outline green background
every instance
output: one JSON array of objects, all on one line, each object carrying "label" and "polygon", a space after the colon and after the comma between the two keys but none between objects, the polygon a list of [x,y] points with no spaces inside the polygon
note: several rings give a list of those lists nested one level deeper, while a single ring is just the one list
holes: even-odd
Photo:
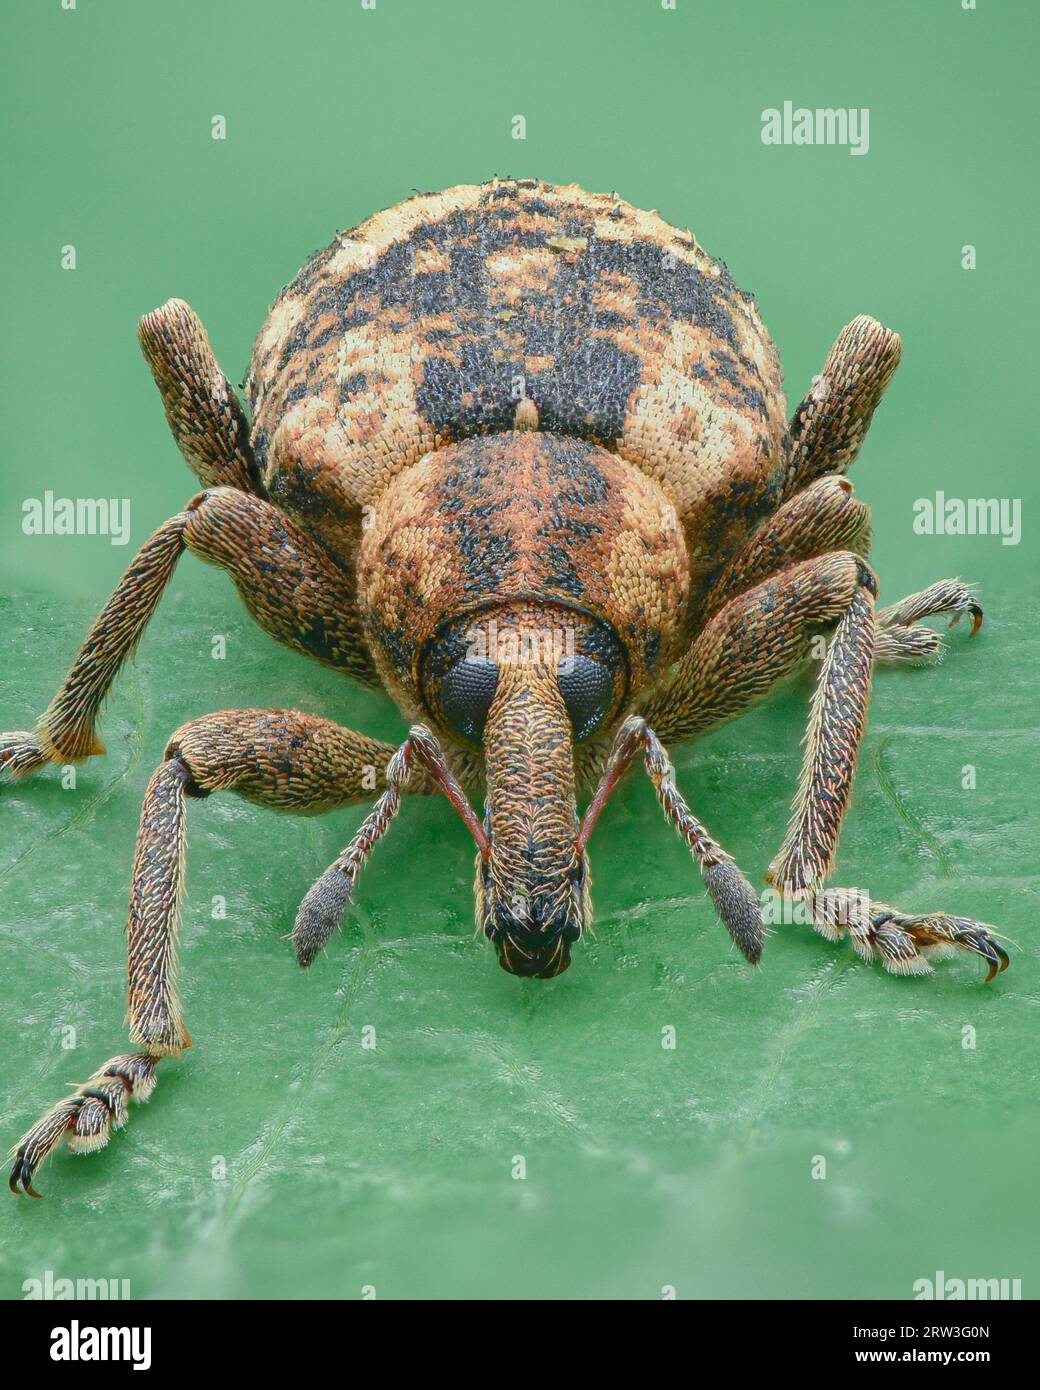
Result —
[{"label": "green background", "polygon": [[[662,826],[648,785],[632,779],[609,807],[592,846],[597,929],[558,982],[517,982],[472,935],[471,846],[445,803],[408,804],[365,875],[356,912],[310,973],[297,970],[286,937],[299,899],[357,826],[360,808],[315,821],[287,821],[228,797],[192,808],[181,975],[194,1051],[162,1067],[156,1098],[102,1154],[52,1160],[40,1181],[48,1201],[0,1203],[0,1294],[17,1299],[27,1277],[130,1278],[133,1296],[386,1297],[649,1297],[908,1297],[919,1277],[1011,1277],[1036,1296],[1036,777],[1034,720],[1037,641],[1035,4],[951,0],[679,1],[671,13],[654,0],[380,0],[167,2],[24,0],[4,7],[6,182],[3,264],[2,726],[24,728],[42,708],[132,550],[196,489],[172,442],[134,337],[137,316],[174,294],[195,305],[234,381],[274,293],[331,234],[419,190],[513,174],[610,189],[693,230],[759,298],[797,402],[843,322],[869,311],[903,332],[907,355],[852,476],[876,516],[874,559],[887,601],[949,573],[981,583],[989,621],[972,644],[958,630],[942,669],[881,672],[837,876],[909,911],[946,907],[996,923],[1011,938],[1012,970],[985,989],[974,958],[945,964],[929,979],[894,979],[796,925],[778,929],[757,972],[735,955],[682,845]],[[102,724],[110,755],[83,768],[73,792],[53,773],[2,792],[0,1119],[12,1142],[43,1108],[124,1045],[122,930],[138,803],[170,730],[186,719],[226,705],[299,706],[390,738],[404,729],[390,704],[276,648],[248,622],[224,576],[186,558]],[[783,835],[809,693],[803,684],[676,756],[680,783],[711,830],[757,880]],[[762,146],[760,112],[783,104],[871,108],[871,152]],[[54,494],[132,498],[132,542],[22,535],[22,500]],[[935,494],[1022,498],[1023,541],[912,535],[912,503]],[[960,269],[963,244],[977,245],[978,269]],[[213,114],[227,117],[227,141],[209,138]],[[211,660],[212,635],[227,635],[227,660]],[[59,268],[65,244],[76,245],[78,269]],[[526,142],[511,139],[513,115],[527,117]]]}]

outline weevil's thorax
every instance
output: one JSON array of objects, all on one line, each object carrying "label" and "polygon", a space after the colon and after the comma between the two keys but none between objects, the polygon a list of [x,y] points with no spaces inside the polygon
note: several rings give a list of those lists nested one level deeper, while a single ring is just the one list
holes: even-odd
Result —
[{"label": "weevil's thorax", "polygon": [[620,457],[584,441],[532,431],[481,436],[433,452],[396,476],[368,513],[358,554],[358,592],[370,640],[384,683],[408,715],[432,719],[442,728],[477,744],[496,665],[518,659],[553,663],[579,739],[586,736],[627,699],[653,682],[675,657],[690,585],[686,546],[674,507],[656,483]]}]

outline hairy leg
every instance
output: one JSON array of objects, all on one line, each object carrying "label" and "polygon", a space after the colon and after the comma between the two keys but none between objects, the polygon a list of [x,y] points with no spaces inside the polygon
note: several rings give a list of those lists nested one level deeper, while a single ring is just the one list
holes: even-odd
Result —
[{"label": "hairy leg", "polygon": [[268,633],[289,647],[370,684],[377,682],[374,666],[363,640],[353,593],[345,576],[299,528],[270,503],[235,489],[219,488],[198,494],[181,513],[164,523],[141,548],[96,620],[68,674],[34,731],[0,735],[0,768],[19,778],[49,762],[75,762],[106,751],[96,731],[98,713],[122,664],[136,648],[185,548],[229,573],[250,613]]},{"label": "hairy leg", "polygon": [[[730,598],[792,562],[832,550],[848,549],[866,558],[869,541],[869,510],[862,508],[862,531],[858,533],[854,510],[862,506],[850,499],[845,514],[833,488],[856,458],[876,408],[901,358],[902,346],[899,336],[868,316],[859,316],[844,328],[830,351],[825,367],[791,418],[791,445],[782,507],[731,561],[713,589],[709,613],[716,612]],[[944,580],[877,614],[876,662],[923,664],[940,660],[946,648],[937,633],[915,624],[920,618],[939,613],[953,613],[953,624],[963,611],[972,613],[974,634],[983,616],[968,587],[957,580]]]},{"label": "hairy leg", "polygon": [[[393,746],[315,717],[292,711],[237,710],[221,712],[187,723],[170,738],[164,760],[150,780],[143,805],[132,876],[128,928],[128,1002],[131,1043],[141,1051],[112,1058],[33,1126],[15,1147],[10,1186],[33,1195],[32,1174],[67,1134],[73,1151],[87,1152],[105,1145],[110,1131],[125,1124],[127,1097],[146,1101],[154,1089],[156,1062],[191,1046],[176,988],[176,938],[184,882],[186,798],[205,797],[216,791],[230,791],[263,806],[290,813],[316,814],[387,789],[386,769],[395,752]],[[407,790],[429,794],[435,783],[420,768],[408,783]]]},{"label": "hairy leg", "polygon": [[880,962],[889,973],[904,975],[930,974],[931,960],[946,958],[963,949],[988,961],[987,983],[1009,966],[1008,953],[988,934],[995,929],[974,920],[941,912],[922,914],[905,914],[856,890],[831,888],[807,892],[802,895],[811,912],[814,928],[827,939],[836,942],[848,936],[856,952],[867,962]]},{"label": "hairy leg", "polygon": [[866,559],[871,537],[870,509],[853,496],[853,485],[843,476],[827,475],[812,482],[784,503],[731,559],[717,578],[704,613],[705,619],[718,611],[732,599],[797,563],[835,551],[849,551]]},{"label": "hairy leg", "polygon": [[976,634],[983,620],[983,611],[971,587],[956,578],[938,581],[927,588],[879,611],[877,615],[878,629],[876,651],[876,661],[921,664],[941,661],[946,645],[934,630],[917,624],[920,619],[939,614],[953,614],[949,626],[953,627],[966,612],[972,619],[971,636]]},{"label": "hairy leg", "polygon": [[[839,553],[800,563],[729,602],[710,620],[676,669],[674,682],[646,706],[646,717],[664,739],[688,737],[743,711],[810,658],[812,639],[837,622],[823,662],[811,708],[801,776],[787,836],[766,878],[784,893],[808,900],[817,929],[836,940],[848,931],[860,952],[897,973],[921,973],[928,969],[927,957],[963,949],[984,957],[993,971],[1006,968],[1008,958],[981,923],[943,913],[909,915],[850,890],[821,888],[831,866],[844,813],[849,802],[877,647],[873,577],[859,556]],[[881,634],[915,633],[914,621],[937,611],[971,611],[978,622],[982,614],[964,585],[943,583],[881,611]],[[859,915],[849,916],[849,903]]]},{"label": "hairy leg", "polygon": [[854,554],[838,552],[797,563],[731,600],[707,622],[673,672],[671,681],[645,703],[642,713],[665,743],[689,738],[744,712],[787,677],[811,661],[814,642],[843,619],[865,582],[872,582],[866,563]]},{"label": "hairy leg", "polygon": [[811,658],[813,639],[834,628],[813,701],[800,787],[787,840],[772,870],[782,883],[797,879],[800,886],[817,881],[829,867],[850,794],[860,739],[864,728],[873,659],[875,581],[864,561],[852,553],[838,552],[794,565],[730,602],[709,621],[676,668],[672,684],[653,698],[643,713],[662,739],[688,738],[744,711]]},{"label": "hairy leg", "polygon": [[186,462],[204,487],[227,486],[258,494],[263,491],[249,441],[249,424],[236,394],[215,359],[205,330],[198,316],[184,301],[173,299],[141,319],[138,328],[140,344],[161,395],[170,430]]},{"label": "hairy leg", "polygon": [[784,493],[786,499],[824,474],[845,473],[857,456],[879,402],[899,362],[902,350],[901,337],[869,316],[860,315],[843,329],[830,351],[823,369],[798,407],[790,423],[791,443]]}]

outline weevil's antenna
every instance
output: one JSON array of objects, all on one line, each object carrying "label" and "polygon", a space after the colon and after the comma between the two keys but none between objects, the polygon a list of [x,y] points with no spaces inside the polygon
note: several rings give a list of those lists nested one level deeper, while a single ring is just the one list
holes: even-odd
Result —
[{"label": "weevil's antenna", "polygon": [[422,764],[467,825],[483,858],[490,853],[490,841],[446,759],[437,739],[427,726],[414,725],[405,740],[394,753],[386,769],[387,789],[379,798],[350,843],[308,891],[298,911],[292,935],[299,963],[303,968],[311,963],[339,924],[352,898],[357,879],[372,849],[385,833],[400,807],[401,787],[407,779],[415,760]]},{"label": "weevil's antenna", "polygon": [[705,828],[693,815],[674,782],[674,771],[663,746],[644,718],[632,715],[621,726],[595,794],[582,819],[577,840],[577,850],[583,854],[595,824],[606,802],[639,750],[643,749],[646,770],[653,784],[664,815],[685,841],[700,866],[709,893],[720,917],[737,946],[753,965],[761,958],[765,935],[759,900],[752,886],[729,855],[714,841]]}]

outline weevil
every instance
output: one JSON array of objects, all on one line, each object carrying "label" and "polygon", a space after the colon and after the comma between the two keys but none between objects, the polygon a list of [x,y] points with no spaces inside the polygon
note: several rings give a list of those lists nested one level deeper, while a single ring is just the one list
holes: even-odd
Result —
[{"label": "weevil", "polygon": [[532,180],[496,180],[412,198],[335,237],[279,295],[254,345],[247,382],[249,417],[216,361],[199,318],[178,299],[143,317],[139,336],[176,442],[203,489],[145,542],[105,606],[37,728],[0,739],[0,761],[12,777],[104,753],[96,722],[109,687],[144,631],[185,549],[228,572],[253,618],[281,644],[391,696],[411,727],[399,748],[301,711],[229,710],[190,721],[173,734],[145,795],[130,892],[127,965],[131,1052],[112,1058],[33,1126],[15,1148],[11,1187],[33,1195],[33,1172],[66,1135],[74,1152],[96,1150],[154,1088],[157,1062],[191,1046],[173,980],[188,801],[227,791],[277,811],[311,814],[365,799],[375,801],[353,839],[303,899],[292,934],[300,965],[310,965],[345,914],[363,864],[409,794],[444,794],[476,841],[476,918],[507,972],[542,979],[560,975],[590,918],[588,843],[599,813],[628,766],[641,756],[665,817],[688,845],[720,918],[749,962],[759,961],[764,937],[760,896],[680,795],[666,749],[738,715],[819,656],[801,773],[786,835],[766,880],[811,905],[815,928],[897,973],[927,973],[929,957],[962,949],[986,958],[990,979],[1009,959],[982,923],[942,912],[910,914],[826,883],[851,790],[875,663],[934,661],[943,648],[928,615],[983,616],[969,587],[947,579],[880,610],[868,554],[871,515],[845,478],[902,353],[899,335],[864,315],[843,329],[789,423],[778,356],[752,298],[692,236],[616,197]]}]

